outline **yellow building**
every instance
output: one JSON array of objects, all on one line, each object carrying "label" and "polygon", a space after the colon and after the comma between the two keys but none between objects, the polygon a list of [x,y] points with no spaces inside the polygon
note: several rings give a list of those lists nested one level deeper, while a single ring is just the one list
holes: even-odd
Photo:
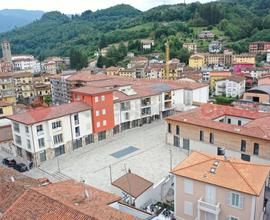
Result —
[{"label": "yellow building", "polygon": [[33,78],[32,73],[28,72],[21,72],[23,73],[19,73],[13,74],[14,83],[16,90],[16,96],[17,100],[22,99],[29,99],[33,97],[34,96],[33,85]]},{"label": "yellow building", "polygon": [[5,117],[13,115],[13,104],[11,102],[1,101],[0,102],[0,119],[5,118]]},{"label": "yellow building", "polygon": [[255,65],[256,63],[256,55],[252,54],[238,54],[240,55],[235,55],[233,59],[233,63],[236,64],[251,64]]},{"label": "yellow building", "polygon": [[106,69],[106,75],[113,76],[118,76],[119,75],[119,71],[120,69],[121,68],[112,66],[107,68]]},{"label": "yellow building", "polygon": [[169,64],[169,73],[167,77],[166,74],[166,70],[165,65],[162,69],[161,67],[161,73],[162,79],[169,79],[174,80],[179,79],[181,74],[182,70],[178,64]]},{"label": "yellow building", "polygon": [[192,55],[189,59],[189,67],[197,69],[201,69],[204,65],[205,64],[205,60],[204,56],[199,54],[194,54],[196,55]]},{"label": "yellow building", "polygon": [[16,97],[14,84],[13,77],[12,73],[1,73],[0,76],[0,101],[4,101],[14,103],[16,103]]},{"label": "yellow building", "polygon": [[210,88],[212,92],[214,90],[216,85],[216,81],[223,79],[225,79],[231,76],[232,74],[231,72],[227,71],[216,71],[214,72],[210,72]]}]

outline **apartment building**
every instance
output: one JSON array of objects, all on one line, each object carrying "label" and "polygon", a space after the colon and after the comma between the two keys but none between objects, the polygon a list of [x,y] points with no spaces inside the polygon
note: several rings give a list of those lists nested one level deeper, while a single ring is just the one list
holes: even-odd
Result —
[{"label": "apartment building", "polygon": [[213,32],[209,31],[203,31],[197,36],[201,39],[210,39],[214,38],[215,34]]},{"label": "apartment building", "polygon": [[122,68],[118,67],[111,66],[111,67],[106,68],[106,75],[111,76],[115,76],[119,75],[119,70]]},{"label": "apartment building", "polygon": [[213,42],[209,43],[208,48],[209,53],[217,53],[221,52],[223,46],[221,42],[217,41],[211,41]]},{"label": "apartment building", "polygon": [[34,96],[33,81],[33,77],[31,72],[24,72],[22,73],[14,73],[13,76],[14,84],[16,93],[16,97],[17,101],[20,101],[25,100],[29,103],[30,102],[30,98],[33,98]]},{"label": "apartment building", "polygon": [[263,41],[259,41],[257,42],[253,42],[249,44],[249,52],[252,53],[259,54],[263,53],[267,53],[267,50],[270,49],[270,42]]},{"label": "apartment building", "polygon": [[211,91],[215,91],[214,90],[216,87],[216,83],[219,79],[220,80],[228,78],[232,76],[232,73],[228,71],[211,71],[210,73],[209,71],[210,83],[210,87]]},{"label": "apartment building", "polygon": [[216,220],[220,219],[235,220],[246,220],[250,219],[255,220],[264,220],[264,205],[265,193],[269,178],[269,166],[246,162],[236,159],[230,157],[218,156],[195,151],[186,159],[175,167],[171,172],[175,177],[174,213],[177,220]]},{"label": "apartment building", "polygon": [[8,117],[12,123],[13,142],[16,148],[17,154],[18,155],[30,161],[33,161],[35,165],[39,165],[42,162],[53,158],[65,153],[76,149],[92,142],[93,142],[91,113],[92,114],[90,106],[84,103],[78,102],[68,104],[64,104],[60,106],[33,109],[26,112],[13,115]]},{"label": "apartment building", "polygon": [[197,53],[197,44],[195,43],[184,43],[183,46],[183,48],[185,48],[191,53]]},{"label": "apartment building", "polygon": [[12,103],[16,103],[16,96],[12,73],[3,73],[1,74],[0,75],[0,100],[3,101],[7,101]]},{"label": "apartment building", "polygon": [[205,64],[205,60],[204,56],[199,54],[194,54],[196,55],[192,55],[189,59],[189,67],[197,69],[201,69],[204,65]]},{"label": "apartment building", "polygon": [[4,59],[0,59],[0,73],[12,72],[10,71],[12,71],[12,64]]},{"label": "apartment building", "polygon": [[168,125],[167,138],[167,143],[179,147],[185,151],[200,150],[202,151],[216,154],[220,149],[225,148],[227,156],[232,156],[243,160],[255,162],[268,162],[270,158],[270,151],[269,147],[270,141],[270,131],[269,129],[270,117],[269,113],[256,112],[229,106],[224,106],[212,104],[205,104],[198,108],[187,112],[171,116],[166,119]]},{"label": "apartment building", "polygon": [[219,96],[224,95],[227,97],[240,97],[244,94],[245,90],[245,86],[246,82],[245,77],[237,76],[238,75],[234,75],[225,79],[221,79],[216,81],[215,91],[215,95]]},{"label": "apartment building", "polygon": [[13,69],[18,71],[19,70],[26,71],[30,71],[32,73],[40,72],[40,63],[35,59],[33,55],[29,55],[25,54],[26,55],[13,55],[12,58]]}]

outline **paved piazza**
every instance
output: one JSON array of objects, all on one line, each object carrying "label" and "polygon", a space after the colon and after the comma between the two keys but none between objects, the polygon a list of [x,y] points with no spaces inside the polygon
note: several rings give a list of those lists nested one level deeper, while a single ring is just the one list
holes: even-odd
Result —
[{"label": "paved piazza", "polygon": [[[104,141],[92,144],[61,156],[52,160],[44,162],[39,168],[35,168],[26,174],[33,177],[47,177],[53,181],[57,181],[69,178],[75,179],[79,181],[84,180],[89,184],[97,187],[106,191],[112,191],[110,180],[110,167],[111,165],[112,180],[114,180],[125,173],[129,168],[133,172],[157,184],[161,179],[167,175],[170,170],[170,149],[172,152],[172,165],[174,166],[185,158],[186,156],[179,148],[168,146],[165,142],[165,137],[166,125],[163,120],[159,120],[147,125],[122,132]],[[115,153],[122,156],[119,158],[113,156]],[[128,150],[138,148],[138,150]],[[124,155],[120,153],[124,151]],[[58,168],[59,163],[60,173]]]}]

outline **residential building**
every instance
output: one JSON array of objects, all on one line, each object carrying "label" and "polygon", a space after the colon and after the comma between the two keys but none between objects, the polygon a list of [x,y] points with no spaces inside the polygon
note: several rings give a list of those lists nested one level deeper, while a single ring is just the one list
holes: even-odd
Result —
[{"label": "residential building", "polygon": [[30,71],[31,73],[35,73],[40,72],[40,63],[35,59],[33,55],[29,55],[25,54],[26,55],[12,55],[12,59],[13,69],[17,71],[21,71],[19,70],[26,71]]},{"label": "residential building", "polygon": [[213,41],[208,45],[208,49],[209,53],[217,53],[221,52],[222,48],[222,43],[218,41]]},{"label": "residential building", "polygon": [[244,93],[243,99],[249,101],[255,102],[256,103],[269,104],[270,102],[270,85],[266,85],[268,84],[264,85],[259,85],[248,90]]},{"label": "residential building", "polygon": [[167,143],[179,147],[185,151],[189,152],[195,150],[216,154],[220,149],[225,148],[227,157],[233,156],[248,161],[264,163],[269,162],[270,156],[269,150],[270,136],[268,125],[270,122],[270,114],[268,113],[257,112],[241,109],[235,107],[209,104],[205,104],[198,108],[187,112],[171,116],[166,119],[168,125],[167,138]]},{"label": "residential building", "polygon": [[122,203],[120,197],[100,190],[81,182],[70,180],[52,183],[47,179],[42,178],[37,180],[30,178],[10,169],[4,168],[0,168],[0,176],[1,180],[0,185],[1,193],[0,197],[2,202],[0,204],[1,219],[5,220],[14,219],[21,219],[22,217],[25,219],[59,219],[72,220],[76,219],[81,220],[102,220],[106,219],[133,220],[146,219],[152,216],[144,211],[141,211]]},{"label": "residential building", "polygon": [[1,101],[0,102],[0,119],[6,118],[8,116],[13,115],[13,104],[11,102]]},{"label": "residential building", "polygon": [[16,103],[16,96],[14,84],[13,79],[13,74],[11,73],[4,73],[0,74],[0,100],[3,101],[7,101],[12,103]]},{"label": "residential building", "polygon": [[0,59],[0,73],[12,72],[12,63],[8,62],[4,59]]},{"label": "residential building", "polygon": [[133,68],[127,69],[121,68],[118,73],[120,77],[121,76],[124,77],[137,78],[137,76],[144,75],[144,69],[144,65],[141,71],[143,72],[143,73],[139,73],[140,70],[136,69],[137,68]]},{"label": "residential building", "polygon": [[234,72],[241,72],[242,69],[252,68],[255,67],[256,61],[256,55],[252,54],[238,54],[240,55],[235,55],[233,59],[233,68]]},{"label": "residential building", "polygon": [[51,60],[45,63],[43,63],[44,71],[49,74],[54,75],[62,71],[60,70],[62,69],[58,69],[57,63],[54,61]]},{"label": "residential building", "polygon": [[270,85],[270,74],[266,75],[265,75],[259,78],[258,79],[258,86],[265,85]]},{"label": "residential building", "polygon": [[215,91],[215,95],[219,96],[224,95],[227,97],[241,97],[245,91],[245,86],[246,82],[245,77],[244,77],[233,75],[233,76],[223,79],[217,80],[216,83]]},{"label": "residential building", "polygon": [[205,58],[205,63],[207,66],[212,65],[225,66],[230,67],[232,65],[233,61],[233,53],[231,51],[225,50],[224,50],[223,54],[217,54],[205,53],[203,54]]},{"label": "residential building", "polygon": [[197,54],[193,54],[195,55],[191,55],[191,57],[189,59],[189,67],[197,69],[201,69],[204,65],[205,63],[205,59],[203,55]]},{"label": "residential building", "polygon": [[30,103],[32,98],[34,98],[33,79],[32,73],[30,72],[24,72],[20,73],[14,73],[12,77],[13,77],[15,90],[16,92],[16,96],[17,102]]},{"label": "residential building", "polygon": [[127,67],[129,68],[133,68],[137,65],[147,65],[148,63],[148,58],[147,58],[143,56],[136,56],[132,58],[131,59],[131,60]]},{"label": "residential building", "polygon": [[201,39],[210,39],[214,38],[215,34],[210,31],[203,31],[197,36]]},{"label": "residential building", "polygon": [[251,219],[257,220],[264,219],[265,207],[266,186],[268,186],[269,176],[269,165],[264,165],[247,162],[225,156],[217,156],[196,151],[186,159],[175,167],[171,172],[175,177],[174,190],[175,188],[174,211],[176,219],[197,220],[207,220],[226,219],[230,220]]},{"label": "residential building", "polygon": [[266,62],[269,64],[270,62],[270,49],[267,50]]},{"label": "residential building", "polygon": [[265,53],[266,53],[269,48],[270,50],[270,42],[262,41],[256,41],[258,42],[253,42],[249,44],[249,52],[252,53],[258,54]]},{"label": "residential building", "polygon": [[18,155],[30,161],[33,161],[35,165],[37,165],[44,161],[51,159],[65,153],[76,149],[92,142],[93,140],[92,122],[91,118],[92,110],[88,104],[77,102],[65,104],[58,106],[43,108],[39,108],[10,116],[8,118],[12,121],[13,142],[16,148],[17,154]]},{"label": "residential building", "polygon": [[241,73],[243,73],[250,76],[250,77],[254,79],[258,79],[264,76],[265,75],[266,75],[270,74],[270,68],[258,67],[252,67],[254,68],[241,69]]},{"label": "residential building", "polygon": [[106,75],[111,76],[115,76],[119,75],[119,70],[122,68],[112,66],[107,68],[106,69]]},{"label": "residential building", "polygon": [[215,90],[216,86],[216,81],[218,80],[225,79],[232,76],[232,73],[228,71],[212,71],[209,73],[210,79],[210,90],[213,91]]},{"label": "residential building", "polygon": [[183,48],[185,48],[191,53],[197,53],[197,44],[195,43],[184,43],[183,46]]},{"label": "residential building", "polygon": [[143,50],[151,50],[154,45],[155,45],[154,40],[148,39],[143,39],[139,42],[141,42]]}]

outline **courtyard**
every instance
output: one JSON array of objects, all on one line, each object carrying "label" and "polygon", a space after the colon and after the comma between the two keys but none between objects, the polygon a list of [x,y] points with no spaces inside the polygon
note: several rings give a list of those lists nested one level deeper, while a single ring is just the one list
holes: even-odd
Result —
[{"label": "courtyard", "polygon": [[98,142],[76,150],[70,153],[65,154],[55,159],[44,162],[39,168],[34,168],[25,174],[35,178],[46,177],[53,181],[58,181],[71,178],[80,181],[84,180],[88,184],[92,185],[103,190],[111,192],[112,188],[110,182],[125,174],[129,169],[134,173],[143,177],[156,184],[169,174],[170,167],[173,167],[187,156],[178,148],[167,145],[165,139],[166,125],[163,120],[159,120],[147,125],[122,132],[104,141]]}]

